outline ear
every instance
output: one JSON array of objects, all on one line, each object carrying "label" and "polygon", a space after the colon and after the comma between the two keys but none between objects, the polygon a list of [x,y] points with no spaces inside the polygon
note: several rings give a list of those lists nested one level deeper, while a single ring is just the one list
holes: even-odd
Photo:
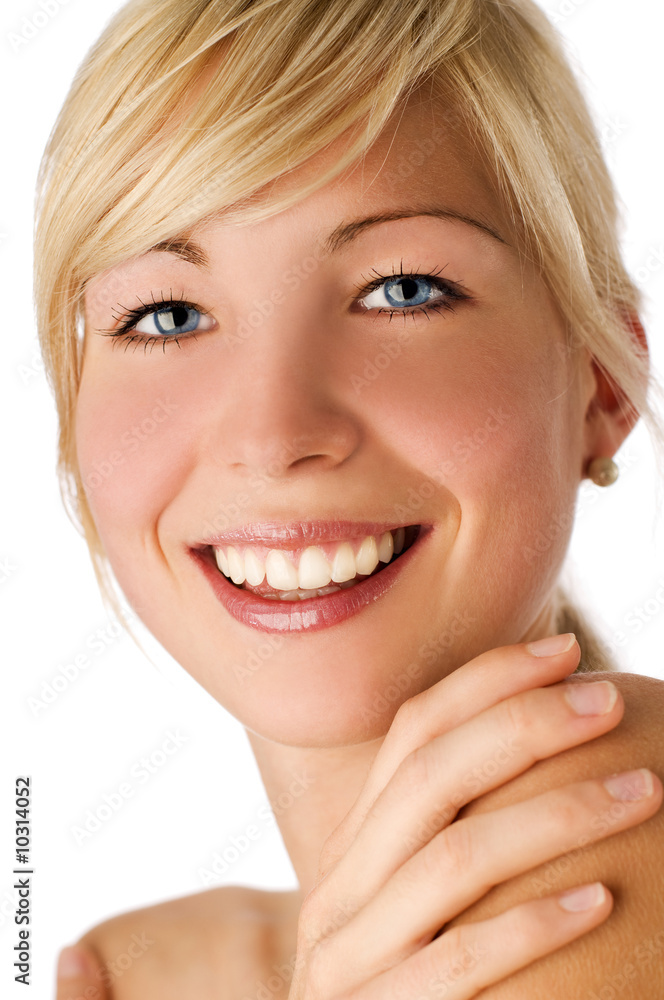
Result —
[{"label": "ear", "polygon": [[[601,368],[592,355],[587,354],[591,372],[590,385],[594,384],[594,389],[588,402],[585,417],[585,442],[584,471],[592,459],[599,456],[613,457],[638,421],[638,414],[608,374]],[[633,340],[635,351],[649,357],[648,345],[645,329],[636,313],[623,311],[623,321]]]}]

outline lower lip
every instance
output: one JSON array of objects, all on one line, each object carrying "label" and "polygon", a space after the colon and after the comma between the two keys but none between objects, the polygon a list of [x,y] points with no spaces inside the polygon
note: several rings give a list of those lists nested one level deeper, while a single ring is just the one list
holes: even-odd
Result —
[{"label": "lower lip", "polygon": [[407,567],[429,533],[431,528],[421,526],[415,542],[397,559],[378,573],[358,583],[354,587],[340,590],[332,594],[300,601],[283,601],[266,599],[235,586],[218,570],[209,550],[190,549],[190,554],[209,581],[215,595],[233,617],[244,625],[267,633],[311,632],[330,627],[348,619],[384,595],[393,587],[402,571]]}]

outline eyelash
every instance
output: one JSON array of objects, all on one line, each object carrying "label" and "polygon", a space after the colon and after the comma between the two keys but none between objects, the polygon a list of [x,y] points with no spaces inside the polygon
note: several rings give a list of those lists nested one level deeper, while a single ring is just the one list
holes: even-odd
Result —
[{"label": "eyelash", "polygon": [[[387,281],[424,279],[444,295],[426,304],[404,309],[375,308],[365,310],[367,318],[377,319],[379,315],[387,313],[391,321],[395,315],[403,315],[405,324],[407,316],[420,312],[430,319],[430,313],[455,312],[454,304],[469,299],[459,283],[438,279],[444,268],[431,272],[416,270],[403,271],[403,260],[399,270],[386,275],[372,268],[375,278],[371,281],[363,275],[366,284],[355,286],[359,297],[366,297]],[[162,291],[160,299],[152,298],[152,304],[141,303],[140,307],[129,309],[119,304],[123,312],[112,317],[122,324],[116,329],[98,331],[103,335],[116,338],[116,342],[126,342],[125,351],[132,342],[136,347],[144,344],[144,352],[152,351],[157,343],[162,343],[164,354],[167,343],[175,343],[180,347],[180,340],[196,339],[196,331],[178,335],[162,336],[130,333],[142,318],[163,310],[182,308],[194,310],[202,316],[209,316],[207,312],[194,303],[184,299],[182,291],[180,298],[173,299],[171,289],[169,298]]]},{"label": "eyelash", "polygon": [[356,286],[358,294],[365,298],[387,281],[425,279],[438,291],[444,293],[444,297],[435,299],[423,306],[419,305],[406,309],[395,309],[383,308],[367,310],[366,315],[375,319],[382,314],[389,314],[390,322],[395,315],[403,315],[405,325],[407,315],[412,315],[414,320],[415,313],[422,312],[429,320],[431,312],[455,311],[454,303],[470,299],[469,295],[463,291],[460,283],[438,278],[447,265],[432,272],[426,272],[420,269],[403,271],[403,261],[401,261],[399,272],[393,270],[390,275],[385,275],[372,268],[372,273],[377,277],[371,282],[365,275],[361,275],[368,284]]},{"label": "eyelash", "polygon": [[191,309],[205,316],[210,315],[194,303],[184,299],[182,291],[180,298],[174,299],[171,288],[170,297],[166,297],[162,290],[160,299],[156,299],[152,292],[152,304],[143,303],[139,297],[142,306],[131,309],[119,304],[123,312],[119,315],[112,313],[114,319],[121,322],[120,326],[116,329],[97,331],[102,335],[117,338],[114,343],[126,342],[125,352],[131,343],[135,343],[135,349],[143,343],[145,354],[149,347],[151,352],[158,343],[162,343],[164,354],[167,343],[176,343],[180,348],[180,341],[186,339],[196,339],[196,331],[185,334],[166,336],[152,336],[140,333],[130,334],[137,323],[143,318],[163,310],[180,308]]}]

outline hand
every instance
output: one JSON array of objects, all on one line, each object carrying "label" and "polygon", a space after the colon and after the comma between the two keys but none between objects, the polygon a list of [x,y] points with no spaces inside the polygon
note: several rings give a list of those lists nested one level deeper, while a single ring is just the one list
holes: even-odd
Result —
[{"label": "hand", "polygon": [[64,948],[60,953],[57,971],[56,1000],[111,1000],[110,993],[106,990],[103,980],[102,968],[96,957],[90,948],[80,944]]},{"label": "hand", "polygon": [[[587,889],[585,901],[597,904],[583,909],[584,898],[564,893],[530,901],[489,920],[457,926],[445,932],[445,925],[497,885],[568,851],[574,843],[591,843],[652,817],[662,802],[662,784],[650,771],[654,789],[649,797],[634,801],[636,781],[629,782],[620,820],[610,824],[596,822],[616,802],[601,779],[571,784],[492,812],[453,820],[462,806],[529,769],[534,763],[608,732],[620,722],[625,706],[615,686],[590,688],[591,676],[556,684],[575,670],[581,655],[576,641],[568,650],[548,657],[535,657],[524,643],[485,652],[400,706],[357,802],[323,846],[316,885],[303,902],[299,919],[296,964],[288,1000],[385,1000],[388,996],[415,1000],[444,994],[447,1000],[465,1000],[594,928],[609,916],[614,900],[600,883]],[[576,715],[568,696],[608,690],[616,699],[605,714]]]}]

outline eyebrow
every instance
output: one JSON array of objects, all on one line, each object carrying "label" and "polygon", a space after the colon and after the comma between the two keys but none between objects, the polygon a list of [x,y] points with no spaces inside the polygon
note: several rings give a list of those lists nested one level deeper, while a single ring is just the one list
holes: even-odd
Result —
[{"label": "eyebrow", "polygon": [[490,225],[486,221],[468,216],[448,208],[433,206],[408,209],[400,209],[390,212],[380,213],[341,224],[336,228],[323,240],[322,247],[326,253],[332,254],[356,238],[360,233],[373,226],[386,222],[418,217],[432,217],[448,221],[459,221],[476,228],[504,245],[509,246],[506,240]]},{"label": "eyebrow", "polygon": [[210,264],[209,257],[200,245],[189,239],[179,238],[173,238],[173,239],[160,242],[147,250],[144,255],[159,252],[168,252],[176,255],[185,261],[191,263],[200,268],[209,268]]},{"label": "eyebrow", "polygon": [[[320,244],[325,254],[331,255],[350,243],[366,230],[382,223],[420,217],[432,217],[448,221],[458,221],[473,227],[504,245],[509,246],[506,240],[486,221],[460,213],[448,208],[434,206],[401,209],[371,215],[340,224],[325,237]],[[147,250],[144,255],[157,252],[169,252],[202,269],[210,268],[209,257],[201,246],[192,240],[183,238],[174,238],[159,243]]]}]

